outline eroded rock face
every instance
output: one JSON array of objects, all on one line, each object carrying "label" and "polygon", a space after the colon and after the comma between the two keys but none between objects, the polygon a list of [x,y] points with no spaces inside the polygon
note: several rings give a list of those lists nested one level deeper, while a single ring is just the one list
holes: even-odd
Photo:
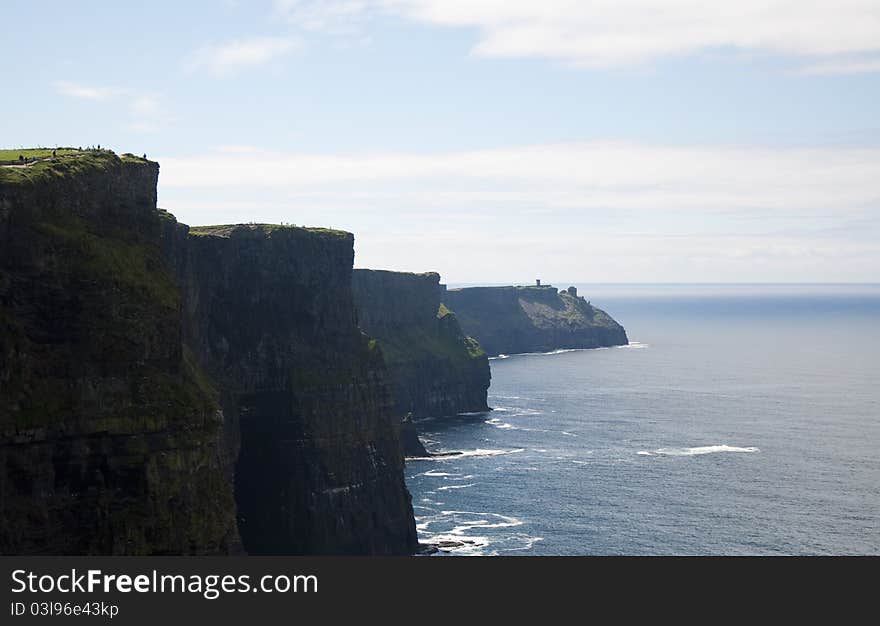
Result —
[{"label": "eroded rock face", "polygon": [[418,430],[413,422],[410,413],[400,422],[400,438],[402,451],[406,458],[422,458],[432,456],[427,450],[419,437]]},{"label": "eroded rock face", "polygon": [[162,217],[155,209],[158,164],[100,152],[23,170],[0,170],[0,554],[194,554],[230,552],[236,546],[233,487],[225,478],[230,461],[222,447],[223,418],[213,386],[182,345],[180,292],[159,248]]},{"label": "eroded rock face", "polygon": [[262,554],[411,553],[416,549],[416,534],[384,364],[378,351],[356,326],[351,291],[352,235],[318,230],[239,227],[204,229],[195,234],[155,206],[158,165],[138,158],[90,153],[15,170],[0,167],[0,554],[208,554],[240,551],[240,535],[249,551]]},{"label": "eroded rock face", "polygon": [[410,497],[405,485],[396,421],[392,420],[391,393],[380,351],[357,327],[351,288],[353,240],[351,233],[303,228],[241,225],[169,231],[168,255],[175,262],[184,292],[186,342],[219,385],[224,412],[241,434],[235,482],[239,529],[245,549],[252,554],[410,554],[418,548]]},{"label": "eroded rock face", "polygon": [[400,418],[411,412],[414,417],[454,415],[463,412],[487,411],[487,392],[490,382],[490,371],[486,355],[477,342],[463,333],[454,313],[441,305],[442,287],[437,273],[417,274],[376,270],[356,269],[352,278],[359,323],[366,333],[378,341],[393,381],[395,409]]},{"label": "eroded rock face", "polygon": [[605,312],[591,305],[573,289],[560,292],[553,286],[519,287],[478,287],[447,290],[443,297],[444,304],[455,311],[464,332],[476,338],[489,355],[550,351],[565,348],[592,348],[627,344],[628,340],[624,329]]}]

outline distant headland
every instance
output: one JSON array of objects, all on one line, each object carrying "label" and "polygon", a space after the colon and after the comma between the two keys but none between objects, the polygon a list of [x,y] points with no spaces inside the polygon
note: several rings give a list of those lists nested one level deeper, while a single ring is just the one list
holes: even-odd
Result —
[{"label": "distant headland", "polygon": [[561,291],[551,285],[542,285],[538,279],[534,286],[473,287],[446,290],[443,299],[444,303],[455,312],[464,333],[475,338],[489,355],[552,351],[556,349],[604,347],[629,344],[624,328],[605,312],[594,306],[577,292],[574,286]]}]

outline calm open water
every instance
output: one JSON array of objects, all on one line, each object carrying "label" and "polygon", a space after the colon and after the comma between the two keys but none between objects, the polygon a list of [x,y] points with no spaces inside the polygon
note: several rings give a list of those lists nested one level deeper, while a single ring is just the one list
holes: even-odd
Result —
[{"label": "calm open water", "polygon": [[652,286],[579,285],[580,293],[625,325],[632,344],[628,347],[516,356],[492,360],[491,413],[421,421],[420,427],[432,450],[462,450],[461,457],[408,461],[407,473],[421,540],[466,542],[449,554],[520,554],[543,555],[620,554],[880,554],[880,285]]}]

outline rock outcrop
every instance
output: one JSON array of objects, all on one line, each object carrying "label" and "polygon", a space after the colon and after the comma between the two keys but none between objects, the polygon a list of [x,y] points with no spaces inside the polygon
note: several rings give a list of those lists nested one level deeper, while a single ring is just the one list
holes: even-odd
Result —
[{"label": "rock outcrop", "polygon": [[233,490],[226,474],[222,416],[214,387],[182,344],[181,294],[160,250],[161,218],[155,207],[158,165],[141,159],[94,153],[19,170],[0,168],[0,554],[193,554],[230,552],[236,543]]},{"label": "rock outcrop", "polygon": [[504,287],[477,287],[446,290],[442,302],[455,311],[463,332],[476,338],[485,351],[491,355],[549,351],[570,348],[592,348],[627,344],[628,340],[624,328],[603,311],[593,306],[577,293],[574,287],[561,291],[552,286],[508,286]]},{"label": "rock outcrop", "polygon": [[241,541],[248,552],[264,554],[406,554],[417,550],[416,535],[385,367],[379,351],[357,328],[351,290],[353,239],[348,232],[242,225],[191,230],[155,207],[158,165],[135,157],[88,153],[15,170],[0,167],[0,554],[199,554],[235,552]]},{"label": "rock outcrop", "polygon": [[396,413],[401,417],[409,413],[414,417],[455,415],[464,412],[487,411],[487,391],[491,377],[487,356],[476,341],[463,333],[454,313],[441,303],[442,290],[438,273],[417,274],[377,270],[355,269],[353,277],[353,288],[360,327],[378,341],[391,375]]},{"label": "rock outcrop", "polygon": [[412,416],[409,413],[400,423],[400,438],[402,453],[408,458],[419,458],[433,456],[426,449],[419,436],[417,428],[412,420]]},{"label": "rock outcrop", "polygon": [[391,390],[380,350],[357,327],[352,292],[353,235],[338,231],[262,225],[240,225],[186,229],[183,225],[169,231],[167,254],[173,261],[183,287],[186,341],[221,390],[222,409],[241,436],[234,481],[240,532],[245,549],[252,554],[409,554],[416,550],[417,542],[410,497],[404,482],[396,419],[392,419]]}]

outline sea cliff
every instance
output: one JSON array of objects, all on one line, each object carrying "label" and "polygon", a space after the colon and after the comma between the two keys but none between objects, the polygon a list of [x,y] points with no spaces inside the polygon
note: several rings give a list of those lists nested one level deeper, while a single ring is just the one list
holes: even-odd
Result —
[{"label": "sea cliff", "polygon": [[353,236],[335,231],[251,225],[190,229],[156,207],[157,164],[136,157],[90,152],[19,169],[0,169],[0,554],[197,554],[245,551],[262,554],[301,553],[407,554],[416,550],[416,537],[386,369],[377,348],[357,328],[351,289]]},{"label": "sea cliff", "polygon": [[464,412],[488,411],[487,392],[491,376],[487,357],[477,341],[463,333],[454,312],[441,303],[442,290],[439,274],[432,272],[419,274],[378,270],[356,269],[353,275],[353,287],[359,323],[363,330],[378,341],[391,375],[396,413],[402,417],[409,413],[416,417],[453,415]]},{"label": "sea cliff", "polygon": [[[188,229],[183,225],[169,231],[168,255],[174,262],[183,290],[186,341],[221,390],[221,405],[241,440],[234,480],[239,526],[245,550],[255,554],[409,554],[417,548],[417,542],[410,498],[405,485],[396,420],[392,416],[391,389],[380,351],[357,327],[352,292],[353,235],[347,232],[268,225],[234,225]],[[185,234],[185,252],[178,252],[183,230]]]},{"label": "sea cliff", "polygon": [[0,554],[192,554],[230,552],[237,542],[232,484],[225,479],[224,420],[215,388],[182,344],[181,294],[160,248],[161,218],[155,207],[158,165],[144,160],[97,153],[21,169],[0,168],[0,487]]},{"label": "sea cliff", "polygon": [[568,348],[592,348],[627,344],[628,340],[624,328],[603,311],[593,306],[572,287],[562,291],[547,285],[540,286],[477,287],[445,290],[443,303],[455,311],[462,329],[467,334],[476,338],[485,351],[491,355],[549,351]]}]

